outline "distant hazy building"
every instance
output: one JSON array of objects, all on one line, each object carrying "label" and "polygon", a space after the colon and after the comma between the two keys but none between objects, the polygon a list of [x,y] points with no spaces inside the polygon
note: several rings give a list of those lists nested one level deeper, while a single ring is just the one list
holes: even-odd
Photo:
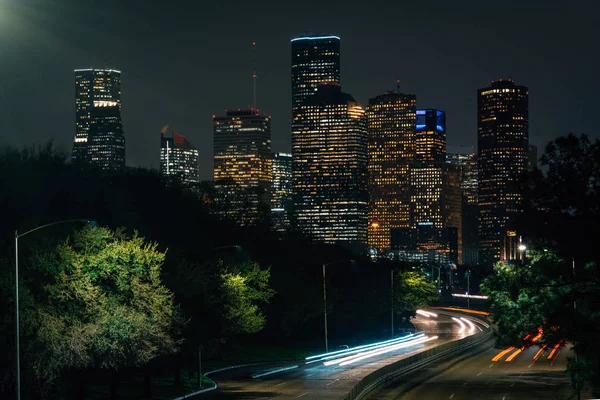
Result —
[{"label": "distant hazy building", "polygon": [[182,135],[174,131],[172,137],[168,137],[161,133],[160,171],[164,175],[177,177],[182,182],[188,184],[199,183],[199,154],[197,149]]},{"label": "distant hazy building", "polygon": [[537,146],[530,144],[528,148],[529,148],[528,157],[529,157],[528,168],[531,171],[537,169],[538,155]]},{"label": "distant hazy building", "polygon": [[233,111],[226,111],[226,116],[213,116],[214,150],[214,169],[213,174],[215,187],[220,196],[216,201],[220,203],[227,214],[243,223],[250,223],[256,220],[261,212],[268,213],[271,207],[270,200],[271,168],[271,116],[260,115],[256,108]]},{"label": "distant hazy building", "polygon": [[292,155],[288,153],[274,153],[272,163],[271,186],[271,214],[275,228],[280,231],[284,231],[289,225],[289,215],[291,211],[292,203]]},{"label": "distant hazy building", "polygon": [[456,264],[458,261],[458,230],[455,228],[437,228],[431,223],[418,223],[415,228],[396,228],[391,230],[391,242],[392,254],[397,258],[403,261],[429,264],[439,266],[443,265]]},{"label": "distant hazy building", "polygon": [[316,240],[329,243],[340,243],[354,248],[367,244],[367,217],[368,199],[367,176],[367,132],[365,112],[359,103],[350,95],[342,92],[339,85],[321,85],[315,94],[309,97],[299,106],[292,123],[292,153],[293,157],[292,180],[295,215],[299,228]]},{"label": "distant hazy building", "polygon": [[340,85],[340,38],[336,36],[326,35],[305,35],[291,39],[291,64],[292,86],[292,112],[293,116],[306,99],[315,94],[318,85],[325,84]]},{"label": "distant hazy building", "polygon": [[121,71],[109,69],[76,69],[75,74],[76,125],[72,157],[72,162],[88,162],[103,168],[120,168],[125,166],[125,141],[121,118]]},{"label": "distant hazy building", "polygon": [[391,229],[400,228],[409,228],[411,224],[410,211],[410,168],[414,162],[415,150],[416,95],[412,94],[404,94],[396,92],[388,92],[370,99],[367,110],[368,130],[369,182],[369,211],[368,242],[369,248],[381,250],[390,249]]},{"label": "distant hazy building", "polygon": [[453,153],[446,156],[447,163],[454,164],[460,167],[461,179],[462,215],[462,230],[461,234],[462,250],[462,264],[471,265],[473,266],[478,264],[478,207],[477,200],[478,196],[477,192],[478,188],[477,163],[476,157],[474,153],[466,154]]},{"label": "distant hazy building", "polygon": [[522,196],[518,183],[528,168],[529,162],[528,131],[528,89],[524,86],[518,86],[511,80],[492,81],[491,86],[478,90],[478,163],[479,245],[480,263],[490,265],[502,258],[503,249],[509,233],[513,231],[515,218],[523,211]]}]

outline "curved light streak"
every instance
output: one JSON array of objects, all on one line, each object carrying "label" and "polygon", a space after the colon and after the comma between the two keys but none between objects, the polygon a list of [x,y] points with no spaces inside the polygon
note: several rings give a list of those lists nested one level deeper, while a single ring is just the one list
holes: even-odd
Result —
[{"label": "curved light streak", "polygon": [[463,333],[466,328],[465,324],[458,318],[454,317],[452,317],[452,320],[456,321],[460,326],[461,327],[458,332],[459,333]]},{"label": "curved light streak", "polygon": [[372,357],[383,354],[403,348],[412,346],[418,344],[424,343],[438,338],[438,336],[431,337],[425,337],[408,342],[404,343],[398,345],[390,346],[390,348],[386,348],[372,352],[352,357],[350,360],[344,361],[339,363],[339,366],[343,366],[347,365]]},{"label": "curved light streak", "polygon": [[328,360],[331,358],[336,358],[333,360],[322,363],[327,366],[341,362],[363,354],[368,354],[374,351],[379,351],[379,350],[396,346],[405,344],[406,343],[410,343],[415,340],[418,340],[424,337],[424,334],[420,334],[410,338],[402,338],[404,339],[393,344],[381,345],[362,350],[343,358],[339,358],[340,355],[333,357],[326,358],[316,361]]},{"label": "curved light streak", "polygon": [[317,358],[327,358],[327,359],[357,352],[377,347],[378,346],[388,345],[402,341],[408,340],[416,334],[411,333],[402,337],[374,343],[358,346],[347,349],[340,350],[307,357],[306,356],[305,360],[311,360]]},{"label": "curved light streak", "polygon": [[476,328],[476,327],[469,319],[462,317],[459,318],[464,321],[468,324],[470,328],[468,332],[470,334],[474,332]]}]

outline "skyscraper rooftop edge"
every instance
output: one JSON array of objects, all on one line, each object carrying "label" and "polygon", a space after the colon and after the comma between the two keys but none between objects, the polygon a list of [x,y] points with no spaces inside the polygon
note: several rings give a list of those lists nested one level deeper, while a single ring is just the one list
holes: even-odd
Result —
[{"label": "skyscraper rooftop edge", "polygon": [[121,71],[119,70],[114,69],[110,68],[85,68],[81,69],[74,69],[74,72],[91,71],[105,71],[121,73]]},{"label": "skyscraper rooftop edge", "polygon": [[341,40],[341,38],[337,36],[333,35],[324,35],[322,36],[304,36],[296,38],[291,39],[291,42],[303,40],[311,40],[330,39],[334,39]]}]

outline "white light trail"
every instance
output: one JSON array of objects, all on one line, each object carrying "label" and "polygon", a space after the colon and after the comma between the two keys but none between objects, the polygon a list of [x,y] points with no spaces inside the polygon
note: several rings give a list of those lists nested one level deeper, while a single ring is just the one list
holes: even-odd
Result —
[{"label": "white light trail", "polygon": [[[352,348],[340,350],[323,354],[306,357],[305,360],[311,360],[317,358],[324,358],[328,359],[362,351],[395,343],[413,338],[416,335],[412,333],[402,337],[374,343],[358,346]],[[418,334],[422,336],[424,334]]]},{"label": "white light trail", "polygon": [[352,359],[345,361],[339,363],[339,366],[343,366],[347,365],[372,357],[383,354],[403,348],[427,342],[438,338],[438,336],[431,337],[425,337],[408,342],[392,346],[379,350],[355,356]]},{"label": "white light trail", "polygon": [[456,321],[461,327],[458,332],[459,333],[463,333],[463,332],[466,328],[465,324],[459,319],[454,317],[452,317],[452,320]]},{"label": "white light trail", "polygon": [[469,319],[462,317],[459,318],[464,321],[468,324],[470,328],[468,332],[469,333],[471,334],[472,333],[475,331],[476,327]]},{"label": "white light trail", "polygon": [[[329,360],[335,358],[334,360],[324,362],[324,365],[328,366],[363,354],[367,354],[369,352],[375,351],[392,346],[398,346],[396,345],[407,343],[414,340],[419,339],[424,337],[424,334],[417,334],[419,335],[409,337],[405,337],[393,343],[389,344],[375,346],[357,351],[347,354],[338,355],[331,357],[327,357],[315,361]],[[347,356],[340,359],[339,356]]]},{"label": "white light trail", "polygon": [[471,298],[480,299],[488,299],[488,296],[481,295],[477,295],[459,294],[452,294],[453,297]]}]

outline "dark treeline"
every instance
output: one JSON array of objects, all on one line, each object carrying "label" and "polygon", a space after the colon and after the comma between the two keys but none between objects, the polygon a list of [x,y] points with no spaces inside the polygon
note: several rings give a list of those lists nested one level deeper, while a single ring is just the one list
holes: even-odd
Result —
[{"label": "dark treeline", "polygon": [[[298,346],[319,351],[323,348],[323,296],[322,265],[328,262],[327,279],[330,347],[389,336],[391,300],[390,269],[409,270],[410,266],[393,263],[376,263],[360,258],[341,247],[314,243],[293,230],[282,235],[270,229],[268,218],[254,226],[240,226],[215,214],[215,204],[210,201],[210,185],[204,183],[190,189],[163,177],[154,171],[139,169],[109,172],[71,165],[65,156],[48,146],[22,149],[5,148],[0,153],[0,205],[4,212],[0,214],[0,240],[2,272],[1,301],[2,371],[1,389],[6,393],[14,389],[14,230],[25,231],[38,226],[56,221],[82,218],[94,220],[99,226],[114,229],[123,228],[130,236],[135,230],[148,241],[158,244],[158,250],[167,252],[162,270],[162,282],[173,292],[175,304],[179,307],[186,321],[181,333],[180,352],[154,362],[154,368],[171,368],[178,377],[181,368],[194,369],[197,364],[197,347],[202,344],[205,357],[218,359],[231,343],[257,342]],[[246,276],[253,291],[252,300],[267,321],[262,325],[255,318],[236,330],[224,316],[230,304],[221,279],[223,273],[232,271]],[[83,224],[74,222],[51,227],[21,239],[19,254],[22,286],[30,285],[34,274],[36,256],[61,243]],[[397,327],[401,328],[400,317],[411,315],[419,304],[397,298],[396,315]],[[252,273],[252,263],[271,273],[268,289]],[[25,381],[33,379],[24,367]],[[29,336],[23,335],[20,340],[27,341]],[[437,294],[429,293],[431,301]],[[22,303],[20,310],[29,306]],[[413,280],[413,285],[423,282]]]}]

